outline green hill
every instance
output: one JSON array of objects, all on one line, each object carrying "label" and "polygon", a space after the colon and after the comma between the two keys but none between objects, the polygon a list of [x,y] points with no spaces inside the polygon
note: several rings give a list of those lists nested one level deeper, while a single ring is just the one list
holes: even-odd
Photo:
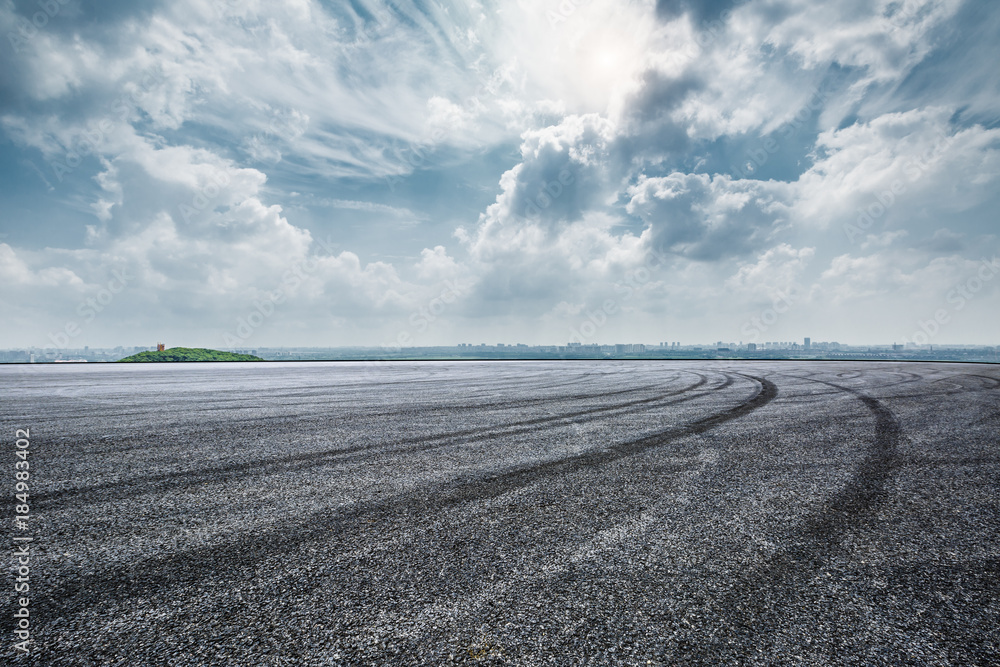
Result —
[{"label": "green hill", "polygon": [[146,351],[119,360],[119,362],[138,363],[177,362],[211,362],[262,361],[264,360],[254,355],[232,353],[201,348],[190,348],[176,347],[161,351]]}]

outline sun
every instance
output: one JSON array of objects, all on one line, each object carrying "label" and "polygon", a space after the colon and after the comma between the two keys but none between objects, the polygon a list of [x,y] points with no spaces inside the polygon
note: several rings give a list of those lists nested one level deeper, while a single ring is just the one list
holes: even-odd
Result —
[{"label": "sun", "polygon": [[615,70],[620,66],[621,58],[621,54],[615,50],[609,49],[605,49],[598,52],[594,55],[594,65],[596,69],[607,72]]},{"label": "sun", "polygon": [[627,84],[641,65],[643,58],[642,50],[636,43],[635,36],[619,28],[596,25],[575,43],[576,60],[574,73],[580,85],[592,92],[597,96],[606,100],[610,98],[616,90]]},{"label": "sun", "polygon": [[648,8],[638,3],[591,2],[580,4],[570,17],[554,26],[545,21],[520,20],[507,34],[506,52],[517,53],[517,59],[527,70],[527,80],[549,99],[562,101],[571,113],[605,113],[623,91],[631,88],[648,61],[652,36],[657,28],[649,16]]}]

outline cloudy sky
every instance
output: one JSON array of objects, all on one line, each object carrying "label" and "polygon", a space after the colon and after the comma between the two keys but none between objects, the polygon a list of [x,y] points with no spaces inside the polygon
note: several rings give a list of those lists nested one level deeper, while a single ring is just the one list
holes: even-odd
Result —
[{"label": "cloudy sky", "polygon": [[0,301],[5,319],[0,347],[168,345],[223,347],[493,343],[781,341],[1000,343],[1000,230],[1000,6],[987,0],[454,0],[0,0]]}]

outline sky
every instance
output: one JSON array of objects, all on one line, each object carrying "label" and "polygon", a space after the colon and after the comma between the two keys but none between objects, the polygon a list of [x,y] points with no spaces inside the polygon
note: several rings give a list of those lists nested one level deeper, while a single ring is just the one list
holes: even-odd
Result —
[{"label": "sky", "polygon": [[0,0],[0,305],[4,318],[0,348],[155,345],[224,348],[566,343],[835,341],[843,343],[1000,344],[1000,76],[1000,4],[979,0],[508,0],[339,0]]}]

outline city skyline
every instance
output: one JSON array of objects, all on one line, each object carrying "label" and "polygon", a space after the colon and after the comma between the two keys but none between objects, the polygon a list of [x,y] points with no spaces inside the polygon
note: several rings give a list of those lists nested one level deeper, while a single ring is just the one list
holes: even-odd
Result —
[{"label": "city skyline", "polygon": [[[1000,361],[1000,346],[879,343],[863,345],[848,345],[833,341],[812,341],[809,336],[800,341],[766,341],[759,344],[729,341],[700,342],[662,341],[658,343],[574,343],[539,345],[519,343],[459,343],[437,346],[377,347],[352,346],[340,347],[289,347],[233,348],[228,351],[258,356],[267,361],[301,361],[436,360],[462,359],[477,360],[604,359],[721,359],[732,358],[771,360],[784,358],[827,360],[869,359],[909,361],[921,360],[995,362]],[[0,363],[113,362],[136,353],[191,348],[185,345],[170,346],[160,342],[153,346],[119,346],[112,348],[41,348],[14,350],[0,350]]]}]

